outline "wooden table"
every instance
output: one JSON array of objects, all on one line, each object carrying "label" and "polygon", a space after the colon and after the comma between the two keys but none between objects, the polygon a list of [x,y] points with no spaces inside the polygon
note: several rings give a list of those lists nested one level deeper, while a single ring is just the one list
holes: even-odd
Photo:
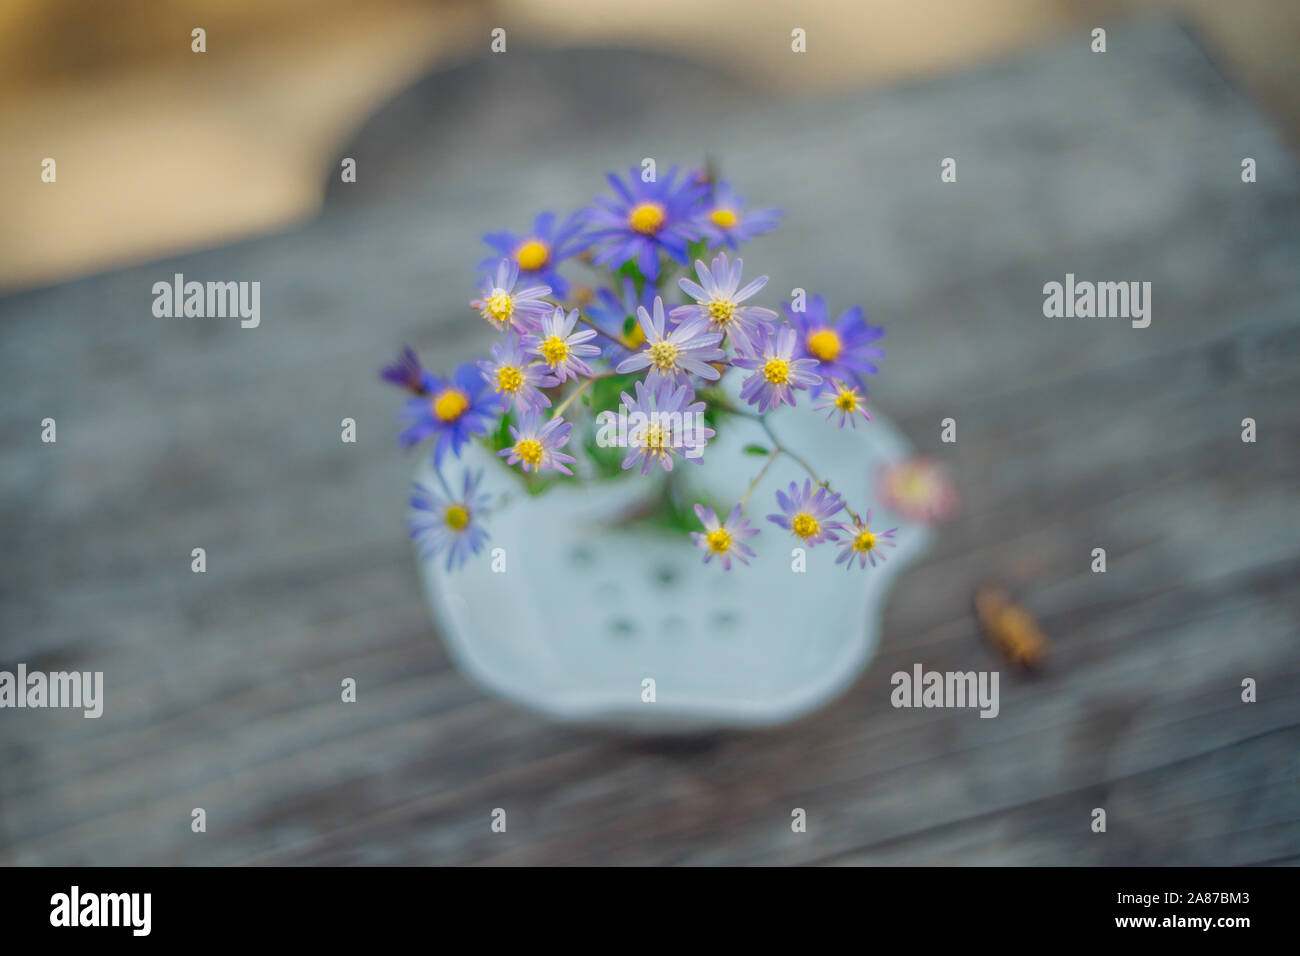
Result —
[{"label": "wooden table", "polygon": [[[358,136],[359,183],[338,187],[322,218],[288,232],[0,300],[3,381],[0,668],[103,670],[108,700],[101,720],[57,710],[0,711],[0,862],[10,864],[573,863],[1233,864],[1300,860],[1300,545],[1296,544],[1300,423],[1300,176],[1279,138],[1180,28],[1159,22],[1110,31],[1108,54],[1091,54],[1086,35],[972,73],[844,99],[776,102],[674,63],[616,53],[516,55],[472,62],[402,96]],[[402,522],[412,462],[395,449],[397,396],[377,383],[375,370],[404,341],[448,364],[480,353],[485,342],[465,309],[481,231],[522,223],[534,207],[575,205],[600,188],[600,174],[649,156],[686,161],[717,156],[752,200],[784,206],[788,224],[745,256],[782,291],[798,285],[862,303],[889,331],[873,402],[956,474],[966,508],[891,594],[879,655],[853,689],[817,715],[779,730],[654,742],[554,725],[481,693],[451,667],[423,606]],[[1046,669],[1019,677],[980,640],[969,607],[974,587],[988,579],[1013,587],[1053,639]],[[1001,715],[891,709],[889,674],[917,663],[936,670],[1002,670]],[[178,272],[191,279],[261,281],[263,323],[153,317],[151,285]],[[1152,282],[1154,321],[1043,318],[1042,285],[1065,277]],[[957,444],[938,441],[942,418],[958,420]],[[942,158],[957,158],[958,182],[939,183]],[[343,417],[358,420],[358,444],[339,441]],[[358,703],[339,702],[342,678],[357,679]],[[1090,573],[1092,548],[1107,549],[1108,572]],[[1242,678],[1258,680],[1258,703],[1240,701]],[[506,834],[489,831],[494,807],[509,811]],[[1242,157],[1257,160],[1258,183],[1240,181]],[[1107,833],[1090,831],[1092,808],[1108,810]],[[808,811],[808,833],[790,832],[794,807]],[[206,548],[207,573],[191,573],[192,548]],[[57,419],[57,444],[40,442],[45,417]],[[1258,442],[1240,441],[1244,417],[1258,422]],[[207,833],[190,832],[194,807],[206,809]]]}]

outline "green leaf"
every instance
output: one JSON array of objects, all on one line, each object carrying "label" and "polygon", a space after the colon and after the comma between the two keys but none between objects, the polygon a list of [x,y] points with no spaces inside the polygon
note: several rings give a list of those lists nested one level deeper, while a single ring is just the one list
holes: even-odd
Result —
[{"label": "green leaf", "polygon": [[632,331],[636,326],[638,321],[637,316],[633,315],[629,315],[625,317],[622,328],[622,332],[623,336],[627,337],[631,335]]},{"label": "green leaf", "polygon": [[617,414],[621,400],[621,393],[625,391],[632,393],[638,376],[634,374],[612,375],[595,381],[585,394],[591,396],[591,407],[598,412],[608,410]]},{"label": "green leaf", "polygon": [[688,498],[679,497],[666,485],[662,493],[654,503],[652,507],[639,516],[636,523],[681,535],[701,530],[700,519],[694,514],[694,505],[698,503],[712,508],[716,514],[725,515],[729,508],[707,496],[693,495]]},{"label": "green leaf", "polygon": [[616,273],[617,277],[624,277],[633,279],[638,298],[643,294],[647,283],[647,279],[638,267],[634,259],[629,259],[620,266]]},{"label": "green leaf", "polygon": [[494,452],[503,450],[513,444],[509,429],[513,419],[511,411],[505,411],[496,430],[488,435],[488,445]]},{"label": "green leaf", "polygon": [[763,446],[756,444],[749,444],[743,447],[744,454],[760,456],[768,456],[772,454],[771,450]]},{"label": "green leaf", "polygon": [[607,479],[620,476],[623,472],[621,463],[625,450],[615,446],[601,446],[596,442],[594,432],[584,436],[583,447],[589,459],[595,467],[598,477]]}]

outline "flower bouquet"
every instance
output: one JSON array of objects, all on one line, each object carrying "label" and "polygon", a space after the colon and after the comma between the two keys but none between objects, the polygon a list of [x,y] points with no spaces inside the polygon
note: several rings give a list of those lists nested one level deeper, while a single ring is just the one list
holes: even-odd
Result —
[{"label": "flower bouquet", "polygon": [[[497,337],[487,356],[444,375],[425,369],[409,347],[381,376],[407,393],[400,443],[432,443],[411,495],[411,529],[436,617],[458,661],[489,687],[557,716],[630,720],[653,726],[775,722],[808,710],[851,679],[870,655],[883,585],[826,574],[834,565],[859,573],[924,547],[926,527],[872,507],[870,477],[906,459],[906,443],[865,406],[867,378],[877,372],[884,330],[869,324],[858,305],[835,315],[823,298],[796,288],[779,312],[762,304],[769,277],[747,275],[739,245],[780,225],[779,211],[753,208],[708,170],[657,177],[650,161],[624,178],[607,176],[612,192],[564,219],[543,212],[527,233],[490,233],[481,291],[469,304]],[[707,569],[688,571],[691,547]]]}]

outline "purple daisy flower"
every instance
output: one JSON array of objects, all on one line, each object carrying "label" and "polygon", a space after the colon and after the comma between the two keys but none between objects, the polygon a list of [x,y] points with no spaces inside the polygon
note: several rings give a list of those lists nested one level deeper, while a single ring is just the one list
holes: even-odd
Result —
[{"label": "purple daisy flower", "polygon": [[706,403],[694,401],[694,393],[688,385],[675,386],[671,380],[664,380],[654,389],[639,381],[634,384],[635,398],[625,392],[620,395],[627,417],[625,441],[630,450],[620,466],[625,470],[640,465],[642,475],[648,475],[657,463],[667,473],[674,468],[674,456],[678,451],[686,458],[700,462],[705,443],[717,433],[705,424],[704,415]]},{"label": "purple daisy flower", "polygon": [[521,234],[508,231],[493,232],[484,236],[483,241],[497,253],[480,263],[480,269],[489,269],[497,265],[501,258],[513,260],[518,267],[521,278],[543,284],[551,288],[558,298],[568,295],[568,282],[558,273],[558,265],[578,253],[583,247],[581,236],[583,222],[581,214],[574,213],[560,223],[553,212],[543,212],[535,218],[531,232]]},{"label": "purple daisy flower", "polygon": [[558,450],[568,442],[571,426],[560,417],[552,418],[539,426],[539,413],[534,409],[525,415],[520,427],[508,426],[515,443],[511,447],[501,450],[498,455],[507,458],[506,465],[521,463],[522,471],[540,471],[550,468],[567,475],[573,474],[566,464],[576,462],[575,458]]},{"label": "purple daisy flower", "polygon": [[425,371],[414,351],[406,345],[395,362],[383,367],[381,374],[382,380],[418,395],[424,394]]},{"label": "purple daisy flower", "polygon": [[773,310],[756,306],[743,306],[739,304],[762,290],[769,278],[763,275],[739,289],[744,260],[737,259],[731,264],[724,252],[713,260],[711,270],[700,260],[695,261],[696,273],[700,280],[699,285],[686,277],[678,281],[681,289],[694,299],[696,303],[674,307],[670,314],[675,323],[697,318],[707,323],[709,330],[723,334],[741,356],[755,355],[754,340],[770,332],[778,314]]},{"label": "purple daisy flower", "polygon": [[[884,350],[870,345],[885,334],[885,329],[868,325],[860,307],[852,306],[838,320],[831,322],[824,298],[818,295],[808,299],[806,312],[793,312],[788,304],[783,304],[784,310],[799,334],[800,353],[822,363],[821,372],[825,377],[854,382],[866,389],[865,375],[877,373],[878,369],[872,360],[884,357]],[[818,385],[812,392],[815,397],[823,388]]]},{"label": "purple daisy flower", "polygon": [[452,377],[445,381],[425,372],[422,395],[409,399],[400,416],[411,424],[399,435],[400,445],[409,448],[428,438],[436,439],[432,459],[439,468],[448,449],[457,457],[473,435],[486,433],[489,423],[504,409],[500,397],[493,394],[473,363],[466,363],[456,369]]},{"label": "purple daisy flower", "polygon": [[876,567],[877,559],[884,561],[886,556],[881,549],[885,547],[896,547],[896,542],[892,540],[898,528],[894,528],[883,532],[873,532],[869,530],[872,512],[869,508],[863,521],[843,526],[848,537],[839,544],[840,552],[835,564],[845,563],[846,569],[851,567],[856,557],[860,567],[865,567],[869,560],[872,567]]},{"label": "purple daisy flower", "polygon": [[810,358],[795,358],[797,331],[789,326],[782,326],[775,335],[766,335],[759,344],[754,357],[738,357],[732,361],[735,366],[755,371],[742,384],[740,396],[750,404],[757,404],[760,413],[777,407],[784,403],[795,405],[794,390],[820,385],[822,377],[812,370],[818,366],[817,360]]},{"label": "purple daisy flower", "polygon": [[814,406],[815,410],[829,409],[826,419],[828,421],[838,412],[840,416],[839,427],[842,428],[846,422],[852,427],[856,428],[856,418],[859,414],[870,422],[871,417],[856,386],[852,386],[834,379],[830,384],[832,394],[822,404]]},{"label": "purple daisy flower", "polygon": [[656,295],[653,305],[653,315],[643,307],[638,307],[637,313],[646,344],[645,348],[619,364],[616,369],[619,374],[650,368],[645,382],[653,389],[665,381],[685,385],[692,373],[708,380],[718,380],[721,372],[707,363],[725,358],[725,353],[717,346],[722,337],[721,333],[707,331],[707,323],[702,319],[689,319],[680,323],[670,334],[665,334],[665,318],[662,298]]},{"label": "purple daisy flower", "polygon": [[845,507],[840,496],[819,484],[814,494],[812,480],[807,478],[801,490],[795,482],[790,483],[788,495],[781,491],[776,492],[777,503],[782,510],[781,514],[768,515],[768,520],[788,530],[810,547],[827,540],[838,541],[837,532],[843,530],[844,526],[829,519]]},{"label": "purple daisy flower", "polygon": [[606,177],[616,194],[614,198],[596,197],[597,206],[586,211],[586,240],[598,247],[594,259],[597,264],[618,266],[630,260],[635,262],[642,275],[653,282],[659,275],[659,252],[682,264],[688,263],[688,244],[702,237],[694,216],[697,206],[707,191],[707,186],[688,177],[677,183],[678,168],[674,166],[665,176],[653,182],[644,182],[638,167],[631,167],[627,184],[612,172]]},{"label": "purple daisy flower", "polygon": [[550,407],[552,401],[539,390],[559,384],[559,379],[547,374],[543,366],[532,362],[522,349],[519,338],[511,329],[504,342],[492,346],[492,360],[482,360],[477,363],[483,377],[494,389],[506,403],[513,402],[521,414],[541,407]]},{"label": "purple daisy flower", "polygon": [[548,285],[531,286],[516,292],[514,288],[518,280],[519,266],[511,260],[501,259],[494,277],[490,275],[485,278],[482,288],[482,298],[470,301],[470,305],[474,308],[498,330],[510,325],[522,332],[529,332],[535,329],[541,318],[555,307],[543,299],[552,292]]},{"label": "purple daisy flower", "polygon": [[703,563],[708,564],[714,556],[718,556],[725,570],[730,570],[732,556],[747,565],[755,553],[743,540],[758,534],[760,530],[750,527],[749,519],[741,519],[741,505],[737,503],[724,522],[720,522],[712,508],[696,504],[693,509],[704,527],[704,532],[690,532],[698,548],[704,551]]},{"label": "purple daisy flower", "polygon": [[740,196],[726,182],[719,182],[706,202],[698,220],[701,231],[712,247],[726,245],[734,249],[741,242],[746,242],[758,235],[774,230],[779,226],[782,214],[777,208],[747,210],[744,198]]},{"label": "purple daisy flower", "polygon": [[588,328],[575,332],[579,314],[575,308],[566,315],[563,308],[557,306],[551,314],[543,318],[538,334],[525,336],[523,340],[524,347],[531,353],[540,357],[557,382],[594,374],[593,370],[582,358],[600,355],[600,349],[596,345],[586,344],[597,335],[596,331]]},{"label": "purple daisy flower", "polygon": [[639,349],[645,343],[645,334],[638,320],[638,307],[652,309],[656,289],[648,282],[639,297],[635,282],[630,278],[624,277],[621,288],[621,299],[614,291],[603,288],[597,290],[595,300],[588,306],[587,314],[597,326],[621,343],[617,345],[602,336],[599,341],[604,357],[612,362],[621,361]]},{"label": "purple daisy flower", "polygon": [[447,556],[446,569],[450,571],[466,563],[471,556],[478,553],[490,536],[480,521],[488,514],[489,495],[478,492],[477,488],[483,473],[472,474],[467,471],[464,477],[462,493],[455,497],[446,485],[442,494],[419,483],[414,484],[410,504],[413,511],[409,523],[411,537],[416,540],[422,558],[433,558],[445,552]]}]

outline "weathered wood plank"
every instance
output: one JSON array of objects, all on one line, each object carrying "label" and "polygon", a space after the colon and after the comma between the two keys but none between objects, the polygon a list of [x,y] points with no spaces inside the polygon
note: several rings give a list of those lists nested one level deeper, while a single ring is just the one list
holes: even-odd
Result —
[{"label": "weathered wood plank", "polygon": [[[369,125],[364,148],[390,179],[288,232],[0,300],[0,374],[11,387],[0,416],[0,665],[104,670],[112,705],[98,722],[70,713],[10,711],[0,715],[0,863],[1252,863],[1300,856],[1300,650],[1297,646],[1300,502],[1300,178],[1279,138],[1178,29],[1159,24],[1114,31],[1104,62],[1075,42],[964,75],[836,101],[771,104],[725,83],[697,102],[654,60],[639,60],[581,110],[554,105],[547,137],[511,140],[509,101],[466,95],[491,62],[422,84]],[[395,398],[375,383],[375,369],[404,340],[448,364],[480,353],[486,340],[465,309],[479,231],[521,221],[540,202],[581,203],[604,170],[651,156],[692,160],[704,152],[721,157],[755,201],[786,206],[787,228],[746,251],[781,291],[797,286],[868,305],[890,352],[871,399],[958,477],[966,508],[891,595],[879,656],[850,693],[805,722],[765,732],[656,743],[555,726],[480,694],[453,669],[428,623],[401,523],[412,462],[393,450]],[[968,607],[974,587],[992,578],[1017,589],[1053,639],[1048,667],[1036,677],[1013,675],[979,639]],[[150,284],[173,274],[263,281],[263,327],[152,318]],[[1001,715],[891,709],[888,676],[917,662],[941,670],[1003,668]],[[1120,321],[1043,319],[1041,285],[1066,275],[1152,281],[1156,316],[1145,331]],[[553,103],[603,62],[541,55],[517,66],[532,78],[528,102]],[[592,112],[631,99],[653,83],[663,100],[613,133],[592,126]],[[358,679],[361,703],[337,705],[341,677]],[[958,184],[938,184],[938,159],[958,157]],[[60,443],[41,447],[37,422],[57,417]],[[1089,833],[1088,811],[1109,807],[1111,832]],[[1259,421],[1260,442],[1244,446],[1237,435],[1243,416]],[[344,415],[361,423],[356,447],[337,441]],[[1239,703],[1241,676],[1260,680],[1260,702]],[[940,418],[958,418],[957,445],[937,441]],[[1240,183],[1240,156],[1258,159],[1260,182]],[[485,156],[481,137],[444,134],[459,125],[499,137]],[[208,548],[208,574],[189,573],[192,546]],[[1089,550],[1108,548],[1108,574],[1089,573]],[[209,834],[188,832],[193,806],[208,809]],[[509,833],[488,832],[494,806],[509,809]],[[790,833],[792,807],[809,810],[809,833]]]}]

